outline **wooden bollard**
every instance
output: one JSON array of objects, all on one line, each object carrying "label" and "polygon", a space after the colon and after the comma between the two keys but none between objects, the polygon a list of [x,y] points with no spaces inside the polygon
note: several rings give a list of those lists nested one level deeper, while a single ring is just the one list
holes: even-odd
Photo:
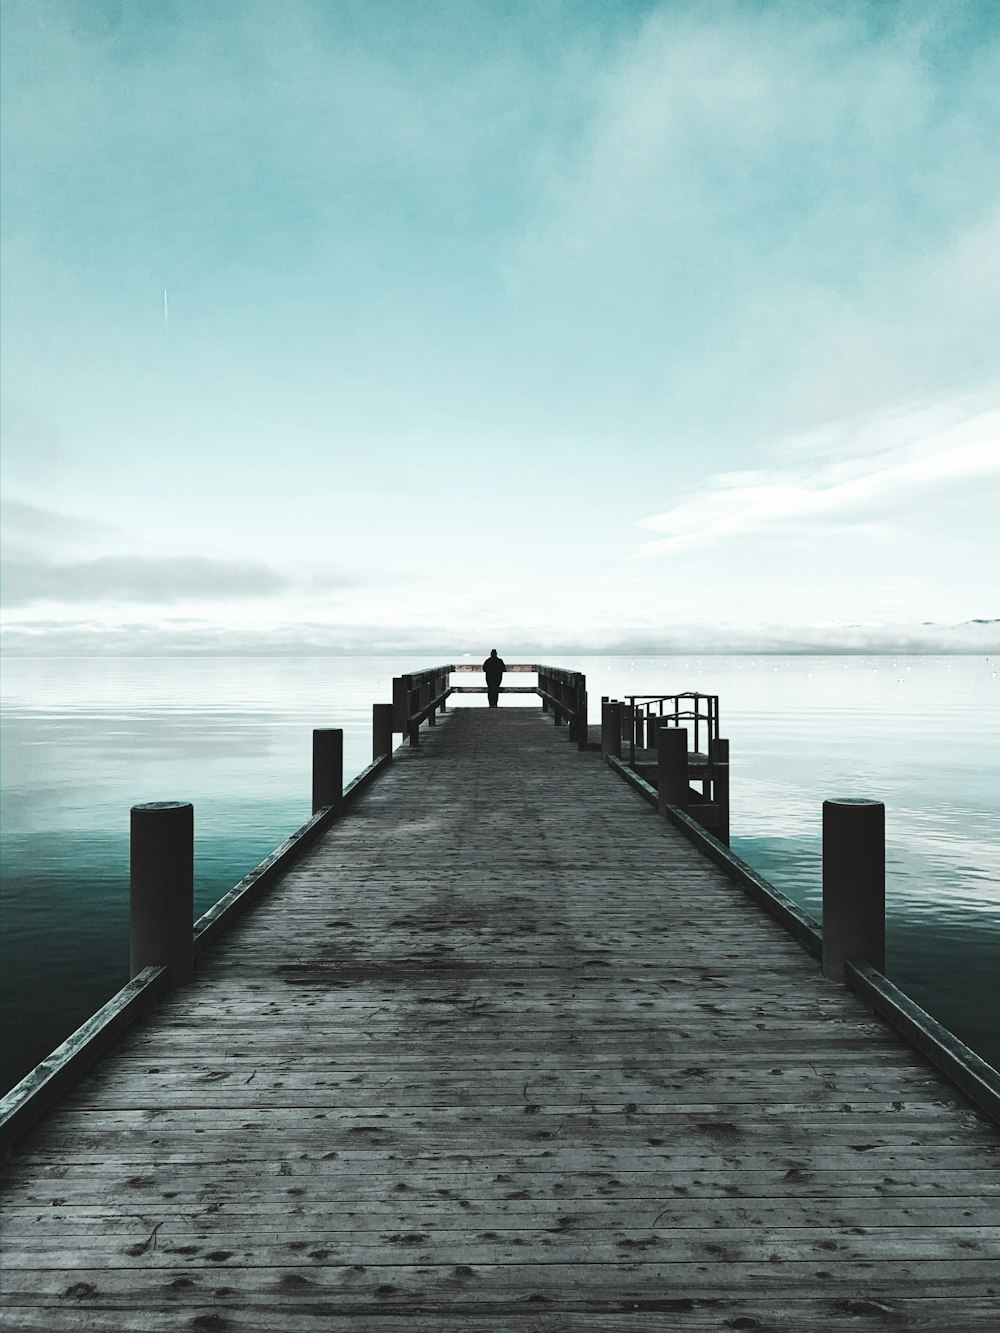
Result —
[{"label": "wooden bollard", "polygon": [[388,704],[374,704],[372,709],[373,717],[373,739],[372,758],[376,759],[383,755],[393,755],[393,704]]},{"label": "wooden bollard", "polygon": [[717,738],[709,742],[709,753],[712,775],[712,798],[718,807],[719,819],[716,835],[721,842],[728,846],[730,842],[729,739]]},{"label": "wooden bollard", "polygon": [[312,814],[326,807],[333,807],[338,814],[342,811],[343,795],[343,729],[339,728],[313,729]]},{"label": "wooden bollard", "polygon": [[688,776],[688,729],[664,725],[659,725],[655,731],[658,774],[658,810],[662,814],[668,804],[686,811],[688,804],[689,781]]},{"label": "wooden bollard", "polygon": [[190,980],[193,974],[193,807],[190,803],[159,802],[132,806],[130,820],[130,976],[134,977],[148,966],[166,966],[170,985],[178,985]]},{"label": "wooden bollard", "polygon": [[865,799],[824,800],[822,822],[823,884],[823,972],[830,977],[842,980],[846,961],[864,961],[882,973],[885,967],[885,809],[883,803]]},{"label": "wooden bollard", "polygon": [[601,732],[601,744],[602,754],[620,758],[622,750],[621,733],[621,717],[623,706],[619,701],[609,700],[602,703]]}]

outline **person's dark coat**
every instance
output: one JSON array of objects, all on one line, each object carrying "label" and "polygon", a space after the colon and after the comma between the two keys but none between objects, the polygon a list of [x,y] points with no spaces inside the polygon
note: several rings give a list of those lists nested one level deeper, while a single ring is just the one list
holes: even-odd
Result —
[{"label": "person's dark coat", "polygon": [[493,653],[483,664],[483,670],[488,684],[494,684],[499,685],[505,670],[505,664],[503,660]]}]

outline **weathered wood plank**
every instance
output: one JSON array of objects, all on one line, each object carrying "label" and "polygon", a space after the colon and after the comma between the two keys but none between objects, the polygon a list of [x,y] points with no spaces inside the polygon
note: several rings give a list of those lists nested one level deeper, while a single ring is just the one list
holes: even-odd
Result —
[{"label": "weathered wood plank", "polygon": [[[335,1231],[232,1227],[221,1237],[228,1248],[219,1249],[219,1229],[211,1235],[192,1227],[179,1239],[138,1225],[130,1237],[91,1236],[61,1247],[56,1239],[47,1240],[47,1263],[60,1270],[91,1269],[100,1261],[106,1266],[134,1270],[174,1269],[189,1273],[206,1268],[309,1268],[402,1261],[406,1264],[517,1264],[533,1252],[539,1261],[549,1253],[558,1264],[611,1265],[625,1258],[647,1264],[807,1262],[819,1258],[834,1270],[846,1265],[855,1273],[858,1263],[886,1261],[983,1261],[983,1278],[1000,1257],[1000,1227],[925,1225],[916,1228],[844,1227],[823,1223],[820,1237],[816,1227],[775,1227],[748,1220],[744,1225],[672,1228],[660,1223],[654,1228],[615,1227],[596,1230],[576,1227],[508,1228],[500,1232],[476,1227],[402,1229],[393,1225],[375,1230]],[[37,1270],[38,1233],[14,1238],[5,1248],[5,1267],[14,1282],[17,1270]]]},{"label": "weathered wood plank", "polygon": [[[29,1244],[40,1235],[64,1233],[68,1222],[89,1229],[78,1238],[81,1248],[104,1244],[107,1233],[142,1238],[142,1229],[157,1225],[159,1239],[172,1235],[264,1235],[270,1227],[274,1244],[292,1235],[309,1235],[317,1245],[326,1235],[343,1232],[358,1234],[371,1227],[408,1231],[428,1227],[436,1231],[453,1227],[457,1209],[454,1189],[443,1187],[414,1201],[412,1192],[405,1206],[398,1197],[365,1196],[364,1178],[354,1178],[352,1197],[323,1200],[311,1194],[308,1207],[292,1214],[286,1195],[236,1192],[223,1205],[172,1194],[126,1213],[119,1202],[103,1203],[62,1201],[59,1205],[22,1204],[27,1213],[18,1219],[23,1230],[14,1243]],[[647,1206],[636,1209],[636,1198],[578,1198],[570,1202],[564,1197],[470,1199],[466,1190],[460,1215],[466,1228],[592,1231],[679,1228],[691,1230],[754,1226],[813,1228],[879,1227],[886,1217],[883,1200],[867,1195],[841,1198],[836,1194],[815,1197],[769,1196],[709,1198],[684,1196],[661,1205],[662,1199],[642,1200]],[[995,1197],[976,1199],[930,1195],[910,1198],[894,1224],[902,1236],[908,1227],[995,1227],[999,1209]]]},{"label": "weathered wood plank", "polygon": [[[883,1333],[884,1328],[904,1329],[909,1333],[939,1333],[950,1328],[950,1296],[914,1300],[905,1295],[877,1301],[840,1295],[791,1300],[752,1293],[737,1297],[651,1298],[631,1303],[631,1313],[572,1311],[570,1324],[566,1312],[543,1312],[533,1293],[520,1301],[513,1299],[502,1310],[494,1303],[487,1310],[468,1308],[442,1322],[442,1313],[375,1311],[380,1306],[374,1299],[365,1311],[337,1312],[337,1333],[526,1333],[565,1333],[568,1326],[576,1333],[646,1333],[650,1328],[755,1329],[778,1333],[800,1333],[813,1329],[829,1333]],[[191,1309],[200,1310],[189,1322],[189,1311],[181,1309],[136,1313],[116,1307],[113,1326],[124,1333],[166,1333],[234,1329],[275,1333],[275,1308],[256,1306],[246,1294],[229,1291]],[[94,1333],[95,1322],[85,1303],[74,1309],[69,1300],[56,1312],[37,1317],[32,1310],[18,1309],[6,1327],[19,1333]],[[285,1302],[280,1311],[281,1333],[330,1333],[329,1317],[320,1304],[307,1301],[300,1306]],[[962,1303],[963,1333],[996,1333],[995,1298],[968,1298]]]}]

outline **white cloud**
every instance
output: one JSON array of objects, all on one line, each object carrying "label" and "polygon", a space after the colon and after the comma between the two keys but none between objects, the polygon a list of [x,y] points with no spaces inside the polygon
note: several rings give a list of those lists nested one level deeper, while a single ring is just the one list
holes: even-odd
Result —
[{"label": "white cloud", "polygon": [[92,555],[96,547],[122,541],[126,531],[117,525],[83,515],[59,511],[11,498],[4,498],[0,504],[0,523],[5,544],[15,548],[40,548],[50,552],[65,552],[80,548],[87,549]]},{"label": "white cloud", "polygon": [[4,560],[3,601],[8,607],[33,605],[41,602],[166,604],[202,600],[254,598],[279,594],[289,586],[289,580],[266,566],[246,561],[209,559],[202,557],[168,557],[152,558],[128,555],[105,556],[90,560],[56,564],[23,554]]},{"label": "white cloud", "polygon": [[[926,437],[876,447],[871,437],[875,432],[868,426],[869,452],[859,455],[853,425],[822,435],[822,449],[829,459],[818,468],[781,466],[755,471],[718,474],[702,489],[667,511],[638,520],[638,526],[666,534],[641,548],[650,555],[712,544],[806,522],[814,535],[822,527],[842,528],[920,511],[924,506],[965,494],[981,496],[984,489],[1000,486],[1000,410],[994,407]],[[889,437],[898,437],[900,425],[894,422]]]}]

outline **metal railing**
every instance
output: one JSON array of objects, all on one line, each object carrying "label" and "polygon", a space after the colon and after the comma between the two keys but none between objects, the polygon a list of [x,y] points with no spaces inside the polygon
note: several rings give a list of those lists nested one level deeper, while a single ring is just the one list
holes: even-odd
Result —
[{"label": "metal railing", "polygon": [[693,723],[693,752],[702,753],[702,739],[706,753],[711,749],[711,742],[719,738],[719,695],[688,691],[670,695],[634,695],[625,697],[623,713],[623,741],[627,740],[629,747],[629,763],[634,765],[636,748],[649,748],[656,728],[663,723],[687,727]]}]

